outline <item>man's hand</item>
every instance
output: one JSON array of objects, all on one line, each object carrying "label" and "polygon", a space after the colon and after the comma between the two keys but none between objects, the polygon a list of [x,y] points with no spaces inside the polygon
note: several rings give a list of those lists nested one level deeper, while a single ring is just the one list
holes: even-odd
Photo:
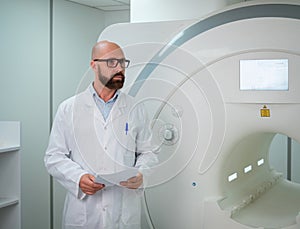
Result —
[{"label": "man's hand", "polygon": [[143,181],[143,175],[140,173],[139,172],[136,176],[131,178],[126,181],[124,181],[120,182],[120,185],[130,189],[136,189],[140,187],[142,185]]},{"label": "man's hand", "polygon": [[93,175],[89,174],[84,174],[80,179],[79,186],[84,193],[88,195],[92,195],[96,193],[98,191],[104,188],[106,186],[104,185],[99,183],[95,183],[95,177]]}]

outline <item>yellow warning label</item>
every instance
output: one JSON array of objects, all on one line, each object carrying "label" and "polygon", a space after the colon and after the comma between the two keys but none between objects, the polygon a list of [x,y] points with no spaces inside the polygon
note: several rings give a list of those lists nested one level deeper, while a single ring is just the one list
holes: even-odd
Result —
[{"label": "yellow warning label", "polygon": [[261,117],[270,117],[270,108],[269,110],[265,104],[262,109],[260,111]]}]

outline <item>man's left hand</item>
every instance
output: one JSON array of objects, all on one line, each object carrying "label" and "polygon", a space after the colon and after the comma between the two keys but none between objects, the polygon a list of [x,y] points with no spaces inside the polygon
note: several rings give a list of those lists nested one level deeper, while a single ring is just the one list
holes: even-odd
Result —
[{"label": "man's left hand", "polygon": [[140,187],[142,185],[143,181],[143,175],[140,173],[139,173],[134,177],[130,178],[126,181],[124,181],[120,182],[120,185],[125,187],[129,189],[136,189]]}]

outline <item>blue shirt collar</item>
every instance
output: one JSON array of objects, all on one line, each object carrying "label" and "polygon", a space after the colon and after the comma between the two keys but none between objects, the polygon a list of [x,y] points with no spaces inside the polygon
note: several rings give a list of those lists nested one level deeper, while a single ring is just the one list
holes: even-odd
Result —
[{"label": "blue shirt collar", "polygon": [[108,103],[115,102],[117,99],[120,93],[120,92],[121,91],[117,90],[112,98],[106,102],[100,97],[99,96],[96,91],[93,85],[93,83],[92,83],[89,88],[90,88],[90,92],[92,93],[93,97],[99,101],[101,101],[103,103]]}]

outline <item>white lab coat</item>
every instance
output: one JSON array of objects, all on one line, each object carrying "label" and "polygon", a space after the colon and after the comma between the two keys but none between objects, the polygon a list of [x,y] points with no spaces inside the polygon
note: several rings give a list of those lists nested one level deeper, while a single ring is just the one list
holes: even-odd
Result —
[{"label": "white lab coat", "polygon": [[[82,175],[90,173],[96,176],[96,174],[117,172],[121,170],[126,166],[136,166],[143,173],[145,178],[150,167],[157,163],[157,158],[152,151],[151,140],[151,134],[144,108],[142,104],[134,104],[131,97],[121,92],[118,97],[110,114],[107,121],[104,120],[93,99],[90,89],[89,88],[83,92],[65,101],[60,105],[54,120],[47,150],[45,156],[45,165],[49,173],[61,184],[68,190],[66,198],[63,215],[63,228],[68,229],[105,229],[131,229],[140,228],[140,218],[142,189],[132,190],[116,185],[111,187],[107,187],[93,195],[86,195],[79,189],[79,181]],[[135,152],[140,153],[135,164]]]}]

